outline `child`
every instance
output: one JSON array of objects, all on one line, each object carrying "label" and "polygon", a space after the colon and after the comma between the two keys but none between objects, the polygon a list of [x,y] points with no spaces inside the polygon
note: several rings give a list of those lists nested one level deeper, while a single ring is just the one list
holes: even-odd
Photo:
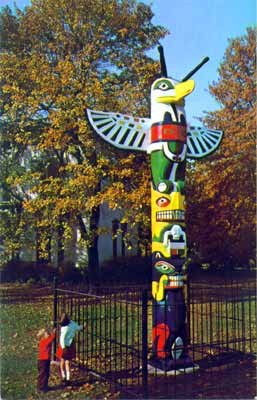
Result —
[{"label": "child", "polygon": [[50,373],[50,367],[51,355],[52,343],[55,337],[55,328],[51,334],[48,329],[41,329],[36,336],[40,339],[38,349],[38,376],[37,387],[39,391],[48,392],[48,381]]},{"label": "child", "polygon": [[56,354],[59,359],[60,357],[60,368],[62,380],[65,384],[69,384],[70,380],[70,362],[76,355],[76,351],[74,339],[75,335],[79,330],[83,329],[83,326],[80,326],[75,322],[70,319],[66,313],[62,313],[60,320],[61,329],[60,336],[60,342],[59,347]]}]

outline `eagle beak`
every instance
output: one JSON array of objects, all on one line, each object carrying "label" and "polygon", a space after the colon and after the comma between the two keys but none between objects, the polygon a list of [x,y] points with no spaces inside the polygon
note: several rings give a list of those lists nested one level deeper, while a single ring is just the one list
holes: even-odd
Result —
[{"label": "eagle beak", "polygon": [[172,103],[177,103],[181,101],[182,100],[194,90],[195,84],[194,80],[188,80],[188,81],[180,83],[175,86],[175,96],[163,96],[157,97],[156,102],[159,103],[169,104]]}]

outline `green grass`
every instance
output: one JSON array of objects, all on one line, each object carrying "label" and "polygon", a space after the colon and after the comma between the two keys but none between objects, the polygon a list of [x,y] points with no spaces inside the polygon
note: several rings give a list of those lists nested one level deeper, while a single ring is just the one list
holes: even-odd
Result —
[{"label": "green grass", "polygon": [[19,304],[1,305],[1,312],[2,325],[1,336],[1,381],[2,395],[4,399],[24,399],[35,393],[35,386],[37,375],[36,365],[37,357],[37,342],[36,333],[42,327],[51,325],[51,306],[46,304],[42,305],[37,303],[33,304],[29,304]]},{"label": "green grass", "polygon": [[[232,341],[237,338],[242,339],[249,340],[255,336],[256,316],[256,310],[255,297],[250,298],[245,301],[213,301],[191,304],[190,311],[191,315],[190,321],[191,328],[190,330],[196,344],[217,342],[223,340]],[[92,346],[90,333],[92,333],[92,340],[96,337],[111,337],[116,339],[123,344],[131,345],[141,341],[141,329],[142,315],[140,306],[120,304],[119,306],[109,303],[108,307],[104,307],[100,304],[95,304],[90,307],[86,306],[80,308],[81,313],[88,322],[88,326],[87,333],[90,346]],[[148,303],[148,334],[149,340],[151,340],[152,320],[152,311],[151,302]],[[251,348],[246,348],[245,351],[249,352]]]},{"label": "green grass", "polygon": [[[87,328],[78,335],[79,349],[79,360],[89,367],[103,373],[109,370],[125,370],[135,367],[141,363],[137,353],[133,353],[133,348],[141,352],[142,335],[141,337],[142,318],[140,305],[132,302],[127,304],[121,301],[115,305],[108,300],[108,303],[100,302],[80,305],[80,322],[87,321]],[[214,356],[229,351],[254,352],[256,344],[255,321],[254,317],[256,312],[255,297],[244,302],[240,301],[213,301],[191,304],[190,329],[192,347],[189,349],[196,361],[210,354]],[[149,300],[148,309],[148,347],[151,348],[152,330],[152,306]],[[77,321],[78,309],[75,301],[73,304],[73,318]],[[86,364],[87,356],[89,350],[89,360]],[[114,354],[119,355],[114,358]]]},{"label": "green grass", "polygon": [[29,399],[29,400],[42,398],[53,399],[65,398],[76,399],[107,399],[110,395],[107,386],[98,382],[93,382],[91,378],[80,373],[76,367],[72,372],[72,377],[77,383],[76,387],[70,388],[60,387],[60,381],[58,367],[54,366],[51,367],[51,374],[49,382],[50,386],[55,387],[55,389],[43,396],[37,392],[36,384],[37,382],[37,351],[38,341],[36,335],[39,329],[46,326],[51,326],[53,317],[52,312],[52,301],[41,303],[5,304],[1,306],[1,369],[1,398],[5,400],[18,400]]},{"label": "green grass", "polygon": [[256,309],[255,296],[244,301],[233,301],[221,302],[212,301],[199,304],[196,303],[191,306],[191,316],[190,320],[191,334],[191,338],[192,342],[199,345],[203,343],[210,344],[217,347],[217,353],[223,348],[227,350],[241,351],[245,353],[254,353],[256,350]]},{"label": "green grass", "polygon": [[[1,309],[1,398],[8,400],[41,399],[36,389],[37,373],[37,351],[38,341],[36,335],[39,329],[46,326],[51,326],[53,318],[53,305],[51,299],[50,302],[13,304],[2,304]],[[81,349],[83,344],[90,352],[93,363],[92,367],[99,370],[126,369],[127,366],[134,366],[137,361],[127,354],[125,344],[127,343],[132,345],[141,344],[141,317],[137,306],[121,303],[117,308],[110,302],[107,307],[98,303],[91,306],[86,305],[80,309],[80,323],[83,319],[88,321],[85,331],[81,332],[77,338]],[[228,303],[208,302],[200,304],[195,303],[191,307],[191,334],[195,343],[218,343],[228,339],[231,343],[231,349],[249,352],[254,350],[249,338],[256,335],[254,318],[256,311],[256,306],[253,298],[247,302]],[[47,399],[69,398],[74,399],[107,399],[110,395],[107,386],[94,381],[88,376],[74,368],[72,374],[79,384],[72,389],[58,387],[60,380],[57,366],[52,368],[49,384],[56,388],[47,395]],[[152,317],[151,313],[152,309],[149,302],[148,328],[149,332],[149,348],[151,345]],[[116,339],[121,344],[115,346],[108,341],[100,341],[99,336]],[[235,334],[245,340],[235,345],[233,341]],[[77,321],[76,309],[75,305],[73,318]],[[244,315],[244,325],[238,323]],[[112,357],[115,351],[118,357]],[[221,320],[218,315],[224,315]]]}]

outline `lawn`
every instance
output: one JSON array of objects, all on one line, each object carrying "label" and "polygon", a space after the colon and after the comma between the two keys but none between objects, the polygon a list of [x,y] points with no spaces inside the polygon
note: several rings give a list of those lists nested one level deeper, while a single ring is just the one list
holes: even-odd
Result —
[{"label": "lawn", "polygon": [[[0,313],[2,322],[1,337],[1,398],[8,400],[30,400],[42,398],[53,399],[65,398],[74,399],[112,399],[122,397],[118,394],[110,394],[108,386],[95,380],[74,366],[72,372],[73,386],[68,388],[61,385],[59,375],[58,366],[53,365],[49,383],[52,389],[47,395],[43,396],[38,394],[36,387],[37,373],[37,350],[38,342],[36,336],[39,329],[46,326],[51,326],[53,318],[53,302],[50,295],[40,302],[23,301],[18,303],[2,304]],[[142,319],[138,305],[134,302],[126,303],[122,301],[116,303],[112,301],[84,303],[79,295],[78,302],[73,299],[71,309],[67,308],[76,321],[81,322],[81,318],[88,323],[87,329],[82,331],[78,336],[79,349],[78,354],[82,361],[87,359],[83,349],[91,352],[89,359],[93,362],[92,368],[97,371],[123,369],[137,364],[141,360],[135,355],[131,359],[126,349],[137,347],[140,351],[141,339],[141,325]],[[201,302],[192,302],[190,319],[191,337],[195,345],[193,349],[193,357],[198,363],[198,358],[208,358],[208,369],[210,365],[209,356],[213,357],[220,354],[223,349],[247,352],[253,352],[255,342],[255,326],[256,307],[255,296],[248,296],[245,302],[243,297],[238,301],[232,301],[230,296],[224,303],[223,294],[221,299],[214,300],[203,297]],[[206,382],[212,377],[220,384],[219,394],[224,388],[226,374],[217,371],[217,377],[201,368],[201,371],[193,376],[193,381]],[[242,393],[246,395],[246,388],[252,394],[252,385],[245,386],[245,379],[248,373],[245,369],[240,369],[238,365],[236,370],[232,368],[234,384],[238,387],[240,382],[242,389]],[[149,300],[148,309],[149,346],[151,346],[152,308]],[[68,306],[70,302],[63,302],[60,297],[60,305],[59,312]],[[190,390],[194,387],[188,376],[186,380]],[[193,398],[200,398],[202,388],[198,387],[198,394]],[[176,386],[179,390],[179,379]],[[213,394],[218,394],[216,388]],[[249,362],[249,369],[253,365]],[[117,353],[117,357],[112,356]]]},{"label": "lawn", "polygon": [[60,384],[60,380],[58,366],[54,365],[51,368],[51,373],[49,384],[53,389],[45,395],[39,394],[36,387],[37,377],[37,348],[38,342],[36,336],[39,329],[46,326],[51,327],[53,316],[52,300],[32,303],[30,302],[15,304],[2,304],[1,307],[1,355],[1,398],[6,400],[11,399],[19,400],[26,399],[32,400],[41,398],[54,399],[64,398],[77,399],[107,399],[111,395],[108,391],[108,387],[101,383],[96,381],[92,381],[92,378],[83,374],[74,366],[72,373],[73,381],[73,387],[64,387]]}]

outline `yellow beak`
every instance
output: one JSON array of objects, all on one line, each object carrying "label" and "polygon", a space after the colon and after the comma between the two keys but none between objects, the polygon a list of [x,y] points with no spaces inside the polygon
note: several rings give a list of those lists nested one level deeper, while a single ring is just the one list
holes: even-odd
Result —
[{"label": "yellow beak", "polygon": [[188,80],[188,81],[180,83],[175,86],[175,96],[163,96],[157,97],[156,102],[160,103],[164,103],[167,104],[180,102],[183,98],[190,94],[194,89],[195,85],[195,82],[192,80]]}]

